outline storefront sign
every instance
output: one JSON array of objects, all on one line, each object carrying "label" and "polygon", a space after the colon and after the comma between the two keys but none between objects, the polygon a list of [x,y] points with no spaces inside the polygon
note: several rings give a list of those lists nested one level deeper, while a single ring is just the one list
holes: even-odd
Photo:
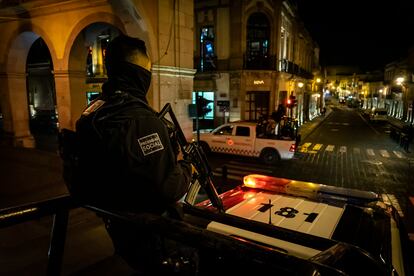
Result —
[{"label": "storefront sign", "polygon": [[217,101],[217,106],[222,107],[229,107],[230,105],[230,101],[226,100],[220,100],[222,101]]},{"label": "storefront sign", "polygon": [[264,80],[254,80],[253,83],[255,85],[259,85],[264,84]]}]

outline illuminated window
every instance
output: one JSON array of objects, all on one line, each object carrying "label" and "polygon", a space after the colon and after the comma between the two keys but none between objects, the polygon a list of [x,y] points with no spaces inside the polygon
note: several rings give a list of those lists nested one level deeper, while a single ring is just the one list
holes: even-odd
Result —
[{"label": "illuminated window", "polygon": [[192,97],[192,103],[195,104],[196,104],[196,93],[198,93],[198,96],[201,96],[207,100],[213,101],[207,105],[209,109],[211,109],[212,110],[205,115],[204,115],[203,119],[212,120],[214,119],[214,92],[202,92],[198,91],[200,92],[193,92]]},{"label": "illuminated window", "polygon": [[269,47],[270,35],[270,25],[268,20],[265,14],[261,13],[253,13],[249,18],[247,24],[247,53],[246,51],[247,58],[247,62],[246,67],[250,69],[268,69],[270,65]]},{"label": "illuminated window", "polygon": [[215,37],[214,32],[214,28],[211,26],[206,26],[201,29],[200,42],[200,70],[203,71],[213,70],[216,69],[215,60],[215,50],[214,41]]}]

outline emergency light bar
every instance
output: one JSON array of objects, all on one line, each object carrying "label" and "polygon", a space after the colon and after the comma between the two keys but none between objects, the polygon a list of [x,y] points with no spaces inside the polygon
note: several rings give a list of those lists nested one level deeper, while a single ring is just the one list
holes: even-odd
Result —
[{"label": "emergency light bar", "polygon": [[353,189],[332,186],[303,181],[291,180],[263,175],[255,174],[244,176],[243,183],[245,187],[260,189],[272,192],[287,194],[304,197],[316,200],[328,200],[343,201],[347,203],[366,203],[378,200],[379,198],[378,194],[368,191],[364,191]]}]

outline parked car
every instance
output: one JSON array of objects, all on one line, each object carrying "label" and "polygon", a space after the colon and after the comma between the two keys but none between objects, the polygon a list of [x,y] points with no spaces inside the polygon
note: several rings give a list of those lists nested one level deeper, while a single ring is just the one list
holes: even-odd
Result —
[{"label": "parked car", "polygon": [[260,130],[261,126],[252,122],[243,122],[239,121],[225,124],[218,127],[209,133],[201,133],[199,142],[205,152],[214,152],[246,156],[257,157],[261,158],[266,164],[272,164],[284,158],[284,160],[293,158],[296,148],[296,130],[293,125],[286,128],[280,128],[276,125],[273,127],[270,135],[265,134],[265,132]]},{"label": "parked car", "polygon": [[[372,192],[262,175],[246,175],[241,185],[220,195],[225,210],[219,213],[208,199],[198,196],[202,190],[197,182],[192,183],[186,199],[186,213],[192,218],[196,218],[197,224],[209,231],[221,234],[233,239],[235,243],[258,246],[269,254],[273,254],[281,261],[269,263],[257,255],[253,261],[259,262],[266,271],[274,273],[280,272],[284,275],[410,275],[410,270],[407,250],[408,237],[397,211],[377,194]],[[220,252],[215,252],[216,260],[223,264],[231,262],[232,256],[220,256]],[[303,272],[308,265],[312,266],[313,271]],[[236,256],[243,252],[233,252]],[[244,265],[240,263],[235,269]]]},{"label": "parked car", "polygon": [[369,119],[373,122],[384,122],[388,120],[387,111],[385,108],[372,108]]}]

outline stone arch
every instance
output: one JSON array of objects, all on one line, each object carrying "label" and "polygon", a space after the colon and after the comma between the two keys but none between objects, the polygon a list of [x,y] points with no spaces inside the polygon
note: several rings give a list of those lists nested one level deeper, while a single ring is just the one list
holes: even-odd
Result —
[{"label": "stone arch", "polygon": [[48,34],[40,27],[32,23],[22,25],[14,31],[9,40],[7,49],[9,49],[5,69],[6,72],[23,72],[25,71],[27,56],[30,49],[34,41],[41,37],[45,42],[50,52],[53,64],[57,64],[57,58],[55,48],[53,43]]},{"label": "stone arch", "polygon": [[125,7],[129,1],[127,0],[113,1],[117,4],[113,4],[115,10],[122,14],[122,18],[112,13],[102,12],[90,14],[81,19],[72,30],[66,43],[64,53],[64,59],[61,64],[62,68],[68,68],[70,53],[74,42],[80,32],[90,25],[96,23],[103,23],[112,25],[118,29],[123,33],[128,35],[140,37],[142,39],[147,42],[147,48],[150,55],[155,54],[155,50],[154,45],[156,45],[156,39],[153,34],[154,32],[145,12],[140,3],[137,3],[136,6],[131,6]]},{"label": "stone arch", "polygon": [[34,24],[24,24],[12,32],[7,43],[6,57],[3,69],[6,73],[0,81],[3,88],[3,96],[1,102],[3,113],[4,131],[8,137],[15,146],[34,147],[35,143],[33,137],[30,132],[29,125],[29,117],[27,91],[26,69],[28,53],[34,42],[40,37],[43,39],[50,53],[53,65],[56,61],[56,56],[54,46],[46,32],[41,28]]},{"label": "stone arch", "polygon": [[125,29],[123,23],[118,17],[113,14],[102,12],[98,13],[95,13],[88,15],[78,22],[74,27],[71,32],[65,44],[65,48],[63,58],[61,62],[61,67],[63,70],[69,67],[69,61],[71,57],[71,52],[76,39],[84,29],[91,25],[95,23],[102,23],[112,25],[114,26],[122,32],[125,33]]},{"label": "stone arch", "polygon": [[[77,120],[85,106],[84,96],[82,92],[86,89],[85,82],[86,78],[82,61],[86,59],[86,49],[81,47],[80,36],[83,30],[94,24],[105,24],[113,27],[123,33],[134,36],[141,33],[144,37],[140,37],[147,41],[147,48],[151,51],[151,44],[148,40],[148,31],[144,29],[146,26],[142,21],[135,24],[127,19],[133,17],[128,12],[120,9],[122,7],[115,7],[115,11],[123,15],[122,19],[115,14],[106,12],[95,13],[87,15],[74,26],[65,44],[63,58],[60,62],[59,71],[55,73],[56,81],[60,83],[57,86],[57,98],[59,113],[64,115],[59,117],[59,122],[62,127],[73,129]],[[135,31],[131,25],[136,26]],[[136,12],[135,6],[132,10]]]},{"label": "stone arch", "polygon": [[[99,34],[106,30],[110,30],[111,36],[116,36],[121,31],[113,25],[101,22],[95,22],[82,29],[74,40],[69,54],[67,68],[68,68],[67,75],[69,85],[68,96],[67,98],[70,98],[70,113],[71,127],[73,128],[76,121],[79,117],[87,104],[86,93],[92,85],[94,91],[100,91],[103,77],[105,77],[103,65],[103,60],[99,59],[99,63],[95,63],[95,65],[100,65],[100,68],[95,68],[95,73],[97,73],[96,79],[101,79],[99,82],[92,84],[87,84],[86,65],[88,50],[85,46],[87,45],[91,46],[92,45],[97,46],[96,41]],[[102,58],[100,45],[98,49],[94,48],[95,58],[97,52]]]}]

